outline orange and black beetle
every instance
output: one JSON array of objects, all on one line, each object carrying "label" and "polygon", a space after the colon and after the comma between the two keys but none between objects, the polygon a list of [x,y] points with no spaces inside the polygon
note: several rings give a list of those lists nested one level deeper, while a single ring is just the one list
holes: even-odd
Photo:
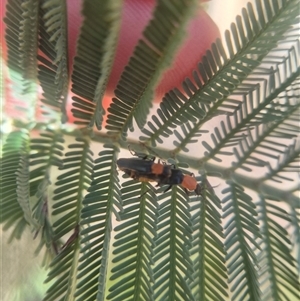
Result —
[{"label": "orange and black beetle", "polygon": [[201,186],[197,182],[195,178],[192,174],[188,175],[184,174],[180,169],[176,169],[174,165],[161,164],[161,162],[155,163],[155,157],[149,160],[147,156],[138,156],[138,158],[121,158],[117,160],[117,164],[120,170],[124,172],[129,176],[134,179],[143,182],[157,182],[157,186],[168,185],[170,186],[164,191],[166,192],[174,185],[179,185],[183,187],[187,192],[194,191],[197,195],[201,195]]}]

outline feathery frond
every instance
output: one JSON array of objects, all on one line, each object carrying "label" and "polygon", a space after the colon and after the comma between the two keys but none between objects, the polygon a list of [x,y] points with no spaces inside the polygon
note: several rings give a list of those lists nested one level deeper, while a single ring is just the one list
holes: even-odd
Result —
[{"label": "feathery frond", "polygon": [[30,175],[30,196],[35,199],[33,210],[33,216],[37,224],[35,228],[36,234],[41,233],[41,239],[40,244],[37,249],[38,253],[45,244],[50,255],[57,254],[60,243],[54,239],[54,232],[50,218],[50,208],[52,203],[49,197],[49,192],[51,185],[51,180],[50,176],[54,169],[54,167],[62,167],[62,159],[64,147],[63,146],[64,140],[61,133],[58,131],[47,130],[40,132],[40,138],[32,138],[30,145],[31,152],[30,157],[30,164],[31,168]]},{"label": "feathery frond", "polygon": [[[6,40],[8,47],[8,63],[10,67],[10,74],[12,94],[14,99],[16,100],[16,108],[21,114],[22,118],[33,120],[35,113],[35,107],[37,91],[37,68],[36,70],[37,61],[38,21],[38,2],[34,0],[21,1],[19,0],[14,0],[12,1],[8,1],[6,7],[6,16],[4,20],[6,24]],[[22,102],[18,101],[22,98]]]},{"label": "feathery frond", "polygon": [[54,240],[60,240],[64,235],[69,234],[70,236],[60,253],[54,259],[50,265],[51,270],[48,275],[47,282],[56,279],[48,290],[44,301],[56,300],[58,297],[65,298],[73,297],[77,283],[77,279],[75,276],[78,272],[80,249],[80,241],[78,237],[80,228],[82,204],[84,192],[89,186],[91,182],[93,163],[92,152],[90,149],[90,142],[88,138],[80,138],[76,138],[77,143],[69,145],[70,151],[66,153],[62,169],[66,171],[58,176],[56,184],[57,188],[54,191],[53,202],[54,200],[52,215],[55,216],[59,215],[53,225],[55,234]]},{"label": "feathery frond", "polygon": [[262,240],[260,244],[261,248],[261,252],[258,256],[259,264],[261,268],[259,272],[261,281],[261,287],[263,287],[261,300],[291,300],[293,295],[296,300],[299,296],[300,287],[299,278],[295,264],[295,260],[291,253],[292,251],[292,245],[284,225],[290,222],[290,219],[288,214],[276,200],[265,199],[261,196],[257,204],[257,208],[260,214],[260,218],[261,228],[260,232],[262,236]]},{"label": "feathery frond", "polygon": [[[283,91],[284,87],[288,87],[299,75],[299,72],[291,74],[286,83],[280,83],[280,88],[277,89],[268,82],[275,82],[271,78],[267,81],[264,79],[266,87],[260,87],[260,85],[255,85],[254,89],[244,96],[243,102],[237,108],[232,115],[227,115],[226,122],[220,121],[221,128],[215,127],[215,134],[211,134],[211,138],[215,146],[210,146],[208,142],[204,141],[201,144],[209,151],[205,153],[208,159],[211,158],[215,160],[221,160],[214,155],[218,154],[220,155],[224,154],[223,148],[231,147],[243,143],[248,130],[248,135],[249,137],[251,127],[264,124],[271,123],[282,122],[288,118],[299,106],[299,102],[294,103],[298,99],[288,99],[283,103],[276,100]],[[268,86],[268,91],[266,96],[260,96],[261,92],[260,91],[262,88],[265,92]],[[272,69],[270,76],[274,77],[273,71]],[[289,134],[288,125],[285,129]],[[293,125],[290,125],[291,129],[293,129]]]},{"label": "feathery frond", "polygon": [[18,171],[16,172],[17,184],[17,199],[23,211],[24,217],[27,223],[32,227],[36,227],[36,223],[33,218],[33,211],[30,204],[30,196],[29,198],[30,192],[29,182],[30,178],[29,167],[28,141],[25,142],[27,142],[23,147],[20,159]]},{"label": "feathery frond", "polygon": [[91,185],[88,190],[88,193],[83,201],[83,208],[81,214],[81,224],[82,229],[80,233],[81,236],[80,241],[81,247],[79,264],[77,277],[78,281],[75,295],[77,301],[101,300],[105,300],[105,298],[108,270],[112,227],[112,221],[113,213],[116,212],[115,206],[121,208],[121,199],[117,176],[117,172],[115,166],[117,148],[106,145],[106,149],[99,153],[99,158],[95,160],[95,164],[93,170],[93,179]]},{"label": "feathery frond", "polygon": [[[28,1],[8,0],[6,17],[7,31],[8,61],[14,95],[27,114],[13,117],[12,128],[1,153],[0,204],[2,229],[12,229],[11,238],[20,238],[24,230],[30,228],[39,242],[37,252],[46,250],[46,260],[52,259],[46,283],[52,282],[44,300],[75,300],[79,301],[106,300],[195,300],[288,300],[299,296],[300,247],[299,222],[299,157],[300,151],[299,128],[300,57],[298,0],[255,0],[255,8],[249,3],[225,35],[224,44],[218,39],[195,68],[192,78],[188,78],[178,87],[168,92],[154,115],[149,115],[153,92],[160,76],[171,60],[184,35],[184,31],[199,0],[158,0],[152,19],[144,30],[142,39],[138,42],[116,88],[105,131],[100,132],[104,112],[102,102],[112,64],[118,37],[122,4],[120,0],[83,0],[83,18],[74,65],[68,65],[68,50],[66,2],[55,0]],[[136,180],[124,181],[118,177],[116,162],[120,152],[119,147],[127,148],[129,144],[138,150],[137,156],[146,150],[161,159],[152,162],[142,155],[131,167]],[[193,171],[183,169],[191,167],[202,175],[194,179],[202,189],[199,196],[188,195],[170,175],[152,170],[153,166],[181,170],[184,176]],[[66,121],[65,103],[70,85],[72,85],[73,106],[72,112],[77,124],[86,128],[76,130],[67,124],[60,129],[57,118],[62,111],[62,122]],[[33,118],[37,96],[36,79],[41,83],[44,121],[38,124]],[[208,181],[214,175],[225,188],[222,195],[215,195]],[[172,182],[171,190],[164,192],[165,187],[155,188],[142,180],[160,184],[160,179]],[[135,133],[126,141],[129,132],[136,125],[144,134],[143,143],[138,142]],[[140,160],[148,160],[151,170],[135,171]],[[77,142],[64,141],[63,137],[75,137]],[[94,159],[93,148],[102,149]],[[194,150],[194,157],[185,153]],[[63,145],[69,148],[65,153]]]},{"label": "feathery frond", "polygon": [[112,262],[114,265],[111,271],[112,275],[110,279],[113,283],[109,290],[110,292],[106,298],[110,300],[124,300],[130,297],[136,300],[154,300],[152,284],[153,280],[153,248],[155,243],[157,218],[157,198],[152,188],[145,184],[135,183],[131,180],[124,183],[121,190],[123,205],[123,210],[119,213],[121,220],[120,224],[114,228],[116,232],[114,246]]},{"label": "feathery frond", "polygon": [[71,276],[75,273],[78,266],[78,259],[79,255],[78,240],[77,235],[79,234],[75,228],[74,235],[74,240],[72,237],[72,242],[58,254],[50,264],[50,269],[51,269],[45,282],[47,283],[51,281],[51,280],[55,280],[47,291],[44,301],[50,301],[61,300],[65,297],[73,296],[76,284],[75,285],[76,278]]},{"label": "feathery frond", "polygon": [[195,300],[204,300],[208,299],[215,300],[227,300],[228,296],[227,272],[225,264],[225,254],[223,240],[224,239],[223,230],[221,223],[221,216],[220,212],[221,206],[221,201],[216,195],[205,187],[205,181],[202,181],[203,190],[201,200],[197,197],[190,201],[191,207],[193,226],[193,246],[191,250],[194,271],[193,273],[192,290]]},{"label": "feathery frond", "polygon": [[[288,146],[282,154],[282,156],[278,159],[276,167],[272,167],[268,163],[269,170],[268,174],[265,179],[270,179],[273,181],[281,183],[283,179],[284,180],[291,181],[293,180],[288,176],[297,173],[299,174],[300,150],[300,141],[298,141],[294,140],[294,143]],[[299,185],[299,180],[298,183]]]},{"label": "feathery frond", "polygon": [[72,111],[74,117],[78,119],[75,123],[91,127],[96,124],[97,128],[101,129],[102,120],[104,111],[102,105],[102,100],[112,65],[117,39],[117,34],[119,29],[120,15],[118,1],[98,0],[97,1],[85,0],[83,3],[83,8],[82,13],[84,17],[83,23],[77,46],[77,52],[74,63],[74,69],[72,75],[72,91],[75,95],[73,96]]},{"label": "feathery frond", "polygon": [[[201,137],[203,133],[207,133],[209,131],[207,130],[200,130],[192,126],[192,123],[188,122],[180,126],[180,129],[182,133],[182,136],[181,134],[178,130],[174,130],[174,134],[178,140],[174,140],[173,143],[177,148],[178,146],[178,151],[180,150],[186,152],[190,151],[189,150],[186,146],[187,142],[190,144],[199,142],[198,141],[198,137]],[[174,153],[177,153],[176,149]]]},{"label": "feathery frond", "polygon": [[164,193],[159,196],[159,221],[157,227],[157,236],[155,240],[154,257],[155,266],[154,267],[154,282],[153,286],[154,292],[154,300],[194,300],[190,284],[193,279],[193,263],[191,259],[190,252],[192,245],[192,237],[193,227],[191,219],[190,207],[187,201],[187,193],[177,186],[174,186],[170,192]]},{"label": "feathery frond", "polygon": [[[161,103],[156,115],[162,119],[160,120],[154,115],[154,123],[149,121],[147,124],[148,128],[144,128],[142,132],[146,135],[139,138],[147,143],[151,143],[155,146],[159,136],[167,137],[173,132],[169,129],[175,127],[190,120],[199,128],[200,124],[211,118],[219,112],[223,112],[222,105],[225,104],[228,108],[229,102],[228,95],[234,91],[264,59],[270,51],[277,45],[280,38],[287,44],[290,42],[288,38],[288,33],[291,32],[295,33],[299,19],[297,9],[298,1],[285,1],[281,7],[273,1],[273,10],[268,11],[267,17],[265,20],[260,1],[256,1],[256,8],[258,12],[258,18],[256,18],[251,3],[248,4],[248,9],[243,9],[242,16],[237,18],[237,24],[232,23],[231,33],[227,30],[225,34],[226,46],[225,48],[219,39],[214,45],[213,43],[212,48],[198,65],[198,70],[193,73],[193,79],[194,83],[190,80],[186,80],[183,87],[187,96],[183,95],[176,89],[168,93]],[[263,1],[266,7],[270,5],[269,1]],[[235,106],[238,104],[234,101],[231,105]]]},{"label": "feathery frond", "polygon": [[298,276],[300,273],[300,213],[299,209],[291,208],[290,207],[291,212],[290,217],[291,215],[291,227],[293,232],[292,235],[292,244],[296,253],[296,260],[297,264]]},{"label": "feathery frond", "polygon": [[28,198],[24,198],[20,195],[21,191],[27,189],[23,186],[28,178],[26,174],[27,162],[23,157],[27,155],[25,149],[28,143],[28,133],[24,131],[16,131],[9,134],[2,149],[3,152],[1,160],[1,180],[0,185],[1,197],[0,199],[1,223],[4,223],[3,229],[5,230],[13,227],[13,230],[10,239],[16,238],[19,239],[31,220],[30,207],[28,203]]},{"label": "feathery frond", "polygon": [[55,201],[53,207],[53,215],[58,215],[64,212],[64,215],[59,217],[54,223],[55,231],[57,238],[60,238],[64,235],[74,230],[79,223],[80,219],[80,214],[84,192],[90,185],[93,164],[92,151],[90,150],[89,139],[83,138],[76,138],[77,143],[69,145],[70,151],[66,153],[63,162],[62,170],[68,170],[57,177],[56,188],[54,191],[54,195],[53,200]]},{"label": "feathery frond", "polygon": [[144,126],[152,101],[154,88],[162,72],[170,63],[175,51],[183,37],[186,24],[194,11],[198,1],[189,0],[173,1],[167,1],[159,0],[153,14],[153,18],[143,32],[143,37],[138,43],[128,64],[125,68],[115,92],[115,96],[110,107],[106,129],[114,136],[126,137],[128,129],[133,129],[133,120],[134,118],[140,128]]},{"label": "feathery frond", "polygon": [[[277,121],[273,122],[266,126],[256,126],[253,131],[253,135],[249,129],[248,131],[248,136],[244,135],[244,140],[240,141],[239,144],[240,152],[238,152],[237,147],[233,149],[235,154],[238,161],[233,163],[232,171],[234,169],[241,168],[250,172],[252,169],[244,165],[261,166],[266,166],[270,167],[268,159],[272,158],[276,159],[285,152],[286,145],[283,140],[281,143],[279,139],[275,140],[276,136],[278,136],[281,127],[285,131],[290,132],[287,135],[294,139],[297,133],[292,130],[296,130],[296,126],[290,125],[285,126],[286,121],[290,121],[290,118],[295,112],[298,116],[300,112],[299,110],[300,102],[298,105],[294,106],[288,111],[282,112],[282,119],[278,119]],[[296,171],[295,169],[292,171]]]},{"label": "feathery frond", "polygon": [[38,76],[43,92],[43,98],[40,100],[46,105],[42,108],[44,115],[50,115],[50,117],[55,118],[56,117],[53,111],[62,113],[61,120],[64,124],[67,120],[66,104],[69,84],[69,72],[67,48],[67,27],[66,18],[67,14],[65,1],[55,0],[43,0],[39,9],[40,20],[39,35],[39,48],[41,52],[38,57],[39,64],[38,67]]},{"label": "feathery frond", "polygon": [[258,240],[261,236],[258,225],[257,216],[257,212],[254,204],[250,196],[243,191],[243,188],[233,183],[228,183],[229,186],[223,190],[223,194],[226,194],[222,201],[223,207],[223,219],[228,219],[224,228],[225,240],[226,257],[230,287],[232,294],[231,300],[250,300],[248,301],[260,300],[260,290],[258,274],[258,261],[255,249],[260,249]]}]

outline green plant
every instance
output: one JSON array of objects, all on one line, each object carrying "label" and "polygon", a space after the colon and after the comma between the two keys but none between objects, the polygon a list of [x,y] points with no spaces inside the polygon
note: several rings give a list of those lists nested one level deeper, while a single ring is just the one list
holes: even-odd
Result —
[{"label": "green plant", "polygon": [[[24,112],[28,121],[14,119],[15,130],[8,135],[3,148],[1,166],[1,220],[5,229],[13,228],[12,238],[19,238],[26,227],[30,227],[40,241],[40,249],[46,249],[47,262],[51,261],[47,281],[54,280],[44,300],[262,300],[290,300],[299,297],[300,252],[299,247],[299,86],[299,0],[257,0],[255,11],[250,3],[225,35],[225,44],[218,39],[196,68],[192,79],[186,79],[181,88],[168,91],[154,115],[149,114],[154,86],[184,33],[184,25],[191,16],[197,1],[159,1],[144,35],[149,43],[139,42],[115,92],[104,131],[100,131],[103,121],[102,97],[104,93],[118,30],[118,1],[83,2],[83,13],[86,17],[79,40],[72,78],[74,96],[73,113],[82,129],[70,129],[60,124],[58,118],[66,119],[65,103],[69,78],[66,61],[65,7],[62,1],[44,1],[40,7],[36,1],[9,1],[7,11],[8,66],[14,71],[13,84],[15,91],[28,105]],[[180,187],[174,186],[168,193],[155,193],[151,185],[130,180],[120,185],[116,164],[120,149],[129,144],[142,150],[153,150],[162,158],[172,157],[179,166],[186,167],[185,163],[200,172],[198,179],[204,187],[207,179],[218,177],[223,188],[220,194],[204,188],[202,196],[188,196]],[[36,78],[40,81],[43,92],[41,109],[45,118],[37,123],[30,109],[37,99]],[[184,155],[192,144],[200,141],[205,153],[196,157]],[[138,127],[143,133],[140,139],[127,139],[129,131]],[[205,136],[205,124],[214,119],[219,124]],[[93,142],[103,149],[94,158],[91,149]],[[160,146],[168,137],[174,140],[174,148]],[[118,219],[112,247],[113,217]],[[37,48],[49,57],[36,56]],[[91,26],[97,30],[97,35],[90,31]],[[54,172],[58,173],[56,179],[50,179]],[[64,143],[73,136],[76,141]],[[35,38],[39,27],[39,42]]]}]

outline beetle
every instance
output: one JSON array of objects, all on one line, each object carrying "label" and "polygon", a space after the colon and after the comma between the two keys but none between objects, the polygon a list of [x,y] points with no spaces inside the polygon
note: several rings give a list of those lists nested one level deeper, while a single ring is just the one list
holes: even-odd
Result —
[{"label": "beetle", "polygon": [[165,192],[169,190],[172,186],[173,185],[180,185],[187,193],[191,191],[194,191],[197,195],[201,195],[202,189],[200,184],[198,184],[196,179],[193,174],[188,175],[183,173],[180,169],[172,169],[172,173],[170,177],[166,178],[161,178],[158,182],[158,186],[165,185],[169,185],[169,186],[165,191]]},{"label": "beetle", "polygon": [[196,179],[193,174],[188,175],[183,173],[180,169],[176,169],[174,164],[170,165],[163,163],[158,159],[158,163],[155,163],[155,157],[150,158],[147,154],[138,153],[132,150],[129,146],[128,149],[132,155],[138,158],[121,158],[117,160],[117,164],[120,170],[124,172],[129,176],[134,179],[143,182],[157,182],[157,186],[168,185],[170,186],[164,191],[166,192],[174,185],[180,185],[187,193],[190,191],[194,191],[197,195],[201,195],[202,189],[201,185],[197,183]]},{"label": "beetle", "polygon": [[[201,195],[202,190],[201,185],[197,183],[196,179],[193,174],[188,175],[183,173],[180,169],[172,168],[175,166],[157,163],[163,166],[163,169],[158,169],[152,168],[152,165],[148,165],[149,161],[145,161],[145,164],[140,164],[141,160],[137,160],[138,166],[134,170],[132,163],[135,161],[129,161],[130,168],[126,168],[124,167],[128,161],[123,161],[124,159],[118,159],[117,163],[120,169],[132,178],[138,181],[145,182],[157,182],[157,186],[170,185],[164,192],[168,191],[173,185],[180,185],[187,193],[190,191],[194,191],[197,195]],[[158,172],[149,172],[155,170]],[[139,159],[137,158],[131,158],[134,159]],[[163,170],[163,172],[160,171]]]},{"label": "beetle", "polygon": [[123,172],[133,179],[142,182],[159,182],[161,177],[157,174],[150,173],[146,174],[143,174],[131,169],[125,169],[127,168],[121,170],[123,171]]},{"label": "beetle", "polygon": [[151,159],[135,158],[121,158],[117,160],[117,164],[120,170],[126,172],[130,177],[134,178],[138,178],[141,176],[148,175],[152,174],[156,176],[166,177],[166,178],[171,176],[172,171],[172,165],[162,164],[160,161],[157,163],[154,162],[155,158]]},{"label": "beetle", "polygon": [[[117,164],[120,170],[127,171],[126,173],[133,178],[137,178],[144,175],[149,175],[151,174],[163,177],[170,177],[172,168],[175,165],[168,165],[163,162],[159,159],[157,164],[155,161],[156,157],[150,157],[148,154],[138,153],[134,151],[128,146],[129,151],[132,155],[138,158],[121,158],[117,160]],[[132,175],[127,172],[130,170]]]}]

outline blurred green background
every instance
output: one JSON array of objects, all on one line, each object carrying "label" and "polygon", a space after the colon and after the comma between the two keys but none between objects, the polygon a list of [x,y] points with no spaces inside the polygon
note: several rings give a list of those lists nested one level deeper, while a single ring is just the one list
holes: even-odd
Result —
[{"label": "blurred green background", "polygon": [[43,283],[47,274],[45,269],[41,267],[43,259],[43,251],[37,257],[34,253],[37,247],[38,240],[33,240],[29,229],[25,231],[20,241],[14,239],[9,245],[8,242],[10,235],[10,231],[2,231],[2,226],[0,234],[1,239],[0,258],[1,258],[0,265],[0,288],[1,286],[0,300],[5,301],[41,301],[49,285],[44,285]]}]

